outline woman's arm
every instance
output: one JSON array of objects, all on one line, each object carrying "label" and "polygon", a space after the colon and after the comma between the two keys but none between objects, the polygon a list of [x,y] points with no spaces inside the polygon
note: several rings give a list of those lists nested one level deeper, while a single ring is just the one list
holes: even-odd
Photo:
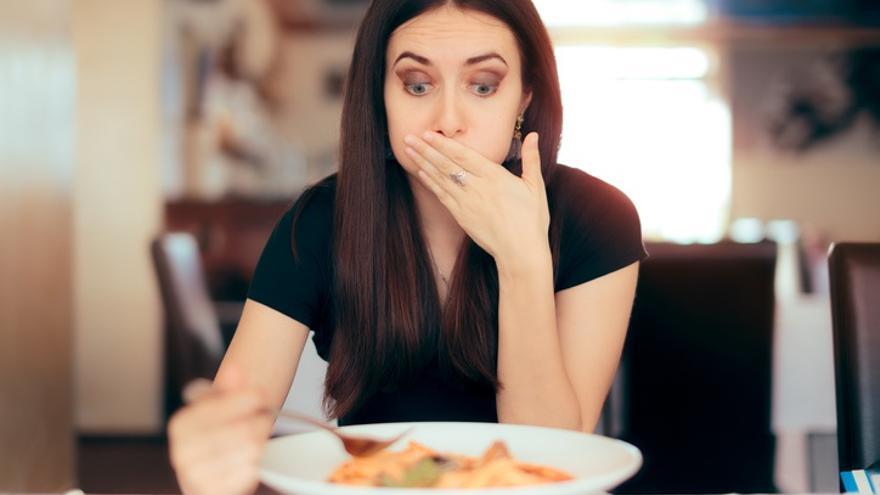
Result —
[{"label": "woman's arm", "polygon": [[580,407],[582,430],[586,432],[594,431],[618,367],[633,305],[639,266],[639,261],[593,280],[556,293],[556,304],[557,322],[564,363],[576,393]]},{"label": "woman's arm", "polygon": [[247,299],[240,322],[217,373],[217,378],[224,374],[230,363],[234,363],[244,376],[247,386],[260,388],[265,393],[270,407],[277,410],[282,406],[290,390],[309,331],[305,325],[261,303]]},{"label": "woman's arm", "polygon": [[201,393],[171,417],[168,424],[169,456],[183,494],[191,495],[202,494],[253,493],[259,482],[259,464],[275,419],[264,413],[266,407],[277,408],[282,404],[290,388],[308,331],[304,325],[262,304],[247,299],[242,317],[231,344],[222,361],[210,391]]},{"label": "woman's arm", "polygon": [[638,267],[637,263],[589,282],[562,291],[554,296],[551,259],[548,249],[539,256],[519,257],[520,263],[498,263],[500,291],[499,298],[499,342],[498,375],[504,387],[498,394],[497,402],[499,422],[544,425],[593,432],[618,364],[632,306]]},{"label": "woman's arm", "polygon": [[557,331],[551,255],[548,246],[539,251],[540,255],[520,255],[496,259],[499,277],[499,324],[498,377],[502,385],[497,396],[498,422],[548,426],[580,430],[580,412],[574,388],[563,363],[560,338]]}]

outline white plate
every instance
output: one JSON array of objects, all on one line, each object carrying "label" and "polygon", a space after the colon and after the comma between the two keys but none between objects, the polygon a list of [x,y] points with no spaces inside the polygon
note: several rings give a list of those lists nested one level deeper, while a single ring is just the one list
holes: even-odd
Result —
[{"label": "white plate", "polygon": [[401,451],[411,439],[437,451],[479,456],[496,440],[504,440],[515,459],[562,469],[576,478],[570,481],[513,488],[457,489],[353,487],[325,482],[331,473],[350,457],[343,449],[340,441],[328,432],[318,431],[275,438],[269,441],[262,461],[261,478],[265,484],[286,494],[301,495],[338,495],[342,494],[385,495],[472,495],[510,493],[525,495],[579,495],[611,489],[635,474],[642,465],[642,455],[638,449],[627,443],[601,436],[560,429],[512,424],[449,422],[409,422],[356,425],[341,427],[341,432],[387,438],[413,427],[411,433],[388,449]]}]

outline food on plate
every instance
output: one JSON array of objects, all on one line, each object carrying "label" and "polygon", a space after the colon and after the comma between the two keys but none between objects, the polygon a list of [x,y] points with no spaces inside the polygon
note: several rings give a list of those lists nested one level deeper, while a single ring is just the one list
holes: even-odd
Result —
[{"label": "food on plate", "polygon": [[503,441],[495,441],[480,457],[438,452],[414,441],[410,441],[407,447],[400,451],[382,451],[370,456],[352,458],[338,467],[327,480],[332,483],[378,487],[478,488],[483,487],[507,487],[529,485],[571,480],[572,476],[560,470],[541,465],[531,464],[513,459]]}]

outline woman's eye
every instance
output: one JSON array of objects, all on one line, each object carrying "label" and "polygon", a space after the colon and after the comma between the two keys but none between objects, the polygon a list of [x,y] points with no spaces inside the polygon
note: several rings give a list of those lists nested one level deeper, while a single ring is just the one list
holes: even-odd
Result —
[{"label": "woman's eye", "polygon": [[476,88],[476,93],[480,96],[488,96],[495,93],[498,89],[497,85],[477,83],[472,86]]},{"label": "woman's eye", "polygon": [[[405,85],[406,91],[415,96],[421,96],[427,94],[430,90],[432,86],[430,83],[411,83]],[[494,84],[489,84],[477,83],[471,85],[477,95],[483,97],[492,95],[498,90],[498,86]]]},{"label": "woman's eye", "polygon": [[428,90],[427,87],[431,85],[428,83],[413,83],[411,84],[406,84],[405,87],[408,92],[416,96],[420,96],[425,94]]}]

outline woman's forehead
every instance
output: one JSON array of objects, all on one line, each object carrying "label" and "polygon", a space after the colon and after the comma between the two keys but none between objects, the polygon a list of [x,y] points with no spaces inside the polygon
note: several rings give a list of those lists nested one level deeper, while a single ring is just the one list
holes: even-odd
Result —
[{"label": "woman's forehead", "polygon": [[499,53],[510,65],[517,58],[518,48],[513,34],[509,27],[501,21],[487,14],[445,6],[420,15],[399,26],[390,36],[387,51],[388,60],[391,64],[403,51],[413,51],[439,64],[449,63],[460,64],[474,56],[491,52]]}]

